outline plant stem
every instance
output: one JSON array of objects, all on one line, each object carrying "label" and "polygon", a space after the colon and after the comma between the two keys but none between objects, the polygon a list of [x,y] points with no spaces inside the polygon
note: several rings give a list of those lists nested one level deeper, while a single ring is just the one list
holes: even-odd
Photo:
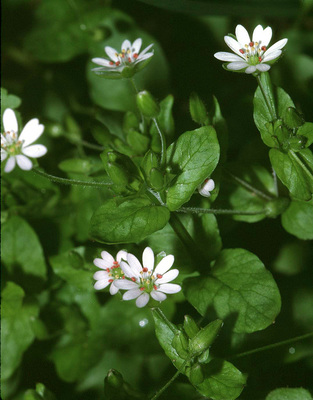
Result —
[{"label": "plant stem", "polygon": [[194,240],[190,235],[182,223],[179,218],[175,213],[171,213],[171,216],[169,222],[171,226],[179,238],[186,248],[189,253],[190,251],[192,259],[194,260],[196,264],[200,263],[200,266],[207,258],[204,253],[202,255],[202,251]]},{"label": "plant stem", "polygon": [[83,140],[79,140],[68,138],[69,141],[74,144],[81,145],[87,148],[93,149],[94,150],[103,151],[104,149],[104,147],[102,146],[87,142],[88,141]]},{"label": "plant stem", "polygon": [[277,197],[279,197],[279,192],[278,188],[277,175],[273,167],[272,168],[272,173],[274,184],[274,188],[276,196]]},{"label": "plant stem", "polygon": [[289,150],[288,152],[289,154],[293,159],[303,170],[311,181],[313,182],[313,176],[309,169],[306,166],[297,155],[293,150]]},{"label": "plant stem", "polygon": [[176,372],[166,384],[150,399],[153,400],[154,400],[161,396],[161,395],[167,388],[167,387],[171,385],[176,378],[180,375],[180,371],[178,369]]},{"label": "plant stem", "polygon": [[277,118],[276,112],[275,108],[273,109],[270,102],[269,98],[268,98],[264,87],[259,75],[256,78],[259,86],[262,93],[267,106],[270,114],[271,114],[272,120],[276,120]]},{"label": "plant stem", "polygon": [[160,137],[161,143],[161,159],[160,163],[161,167],[164,167],[166,162],[166,141],[165,137],[160,128],[156,118],[153,118],[153,121],[156,127]]},{"label": "plant stem", "polygon": [[290,339],[289,339],[279,342],[261,347],[235,355],[227,359],[235,359],[247,356],[253,354],[271,349],[289,344],[302,340],[312,337],[313,337],[313,332],[310,332],[310,333],[300,336]]},{"label": "plant stem", "polygon": [[130,80],[134,89],[136,94],[138,94],[138,89],[136,84],[134,78],[130,78]]},{"label": "plant stem", "polygon": [[35,167],[32,171],[37,174],[46,178],[53,182],[54,182],[67,185],[90,186],[96,187],[101,188],[99,187],[109,186],[113,184],[114,183],[108,182],[88,181],[83,181],[63,178],[51,175],[39,170]]},{"label": "plant stem", "polygon": [[253,193],[262,198],[263,198],[268,201],[271,201],[273,198],[260,190],[259,190],[255,188],[247,182],[229,172],[230,171],[224,170],[227,174],[228,174],[237,182],[244,187],[249,190]]},{"label": "plant stem", "polygon": [[216,214],[237,215],[255,215],[266,214],[268,210],[264,209],[257,211],[245,211],[241,210],[223,209],[209,209],[194,207],[182,207],[179,209],[175,211],[178,212],[184,213],[205,214],[205,213],[212,214]]}]

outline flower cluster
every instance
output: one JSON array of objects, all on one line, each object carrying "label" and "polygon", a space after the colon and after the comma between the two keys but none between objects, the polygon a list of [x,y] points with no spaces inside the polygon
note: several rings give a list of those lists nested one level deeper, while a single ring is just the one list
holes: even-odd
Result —
[{"label": "flower cluster", "polygon": [[235,32],[237,40],[230,36],[225,36],[224,39],[229,48],[236,54],[234,54],[227,52],[218,52],[213,55],[219,60],[227,62],[227,69],[235,71],[245,70],[243,71],[248,74],[259,72],[263,72],[267,71],[271,68],[269,64],[278,60],[282,53],[282,49],[287,43],[288,39],[283,39],[268,48],[268,45],[272,37],[272,29],[268,27],[264,29],[260,24],[253,30],[252,41],[246,29],[241,25],[237,25]]},{"label": "flower cluster", "polygon": [[134,255],[123,250],[118,252],[115,260],[109,253],[105,251],[101,253],[102,259],[96,258],[93,263],[104,271],[95,272],[94,277],[97,281],[94,286],[97,291],[110,285],[110,292],[113,296],[121,289],[126,291],[123,295],[123,300],[129,300],[136,299],[136,303],[137,307],[141,308],[147,305],[151,296],[155,300],[161,302],[167,298],[167,294],[173,294],[179,292],[182,288],[177,284],[169,283],[177,277],[180,272],[176,269],[171,269],[174,262],[174,255],[168,255],[161,259],[161,261],[155,265],[155,257],[151,247],[146,247],[142,256],[142,264]]},{"label": "flower cluster", "polygon": [[46,154],[47,150],[45,146],[38,144],[30,145],[42,135],[44,128],[43,124],[39,124],[39,120],[35,118],[29,121],[25,126],[20,135],[18,135],[18,124],[17,119],[13,110],[8,108],[4,111],[3,118],[3,122],[4,132],[1,136],[1,162],[7,160],[4,171],[8,173],[13,170],[16,164],[23,170],[30,170],[32,167],[32,161],[27,157],[38,158]]},{"label": "flower cluster", "polygon": [[93,58],[92,62],[101,66],[96,68],[92,69],[92,71],[99,72],[117,72],[121,73],[125,67],[129,67],[133,68],[139,63],[153,56],[154,53],[149,51],[153,45],[152,43],[140,52],[142,44],[142,39],[138,38],[132,44],[129,40],[125,40],[122,44],[120,52],[113,48],[106,45],[104,49],[110,60],[102,58]]}]

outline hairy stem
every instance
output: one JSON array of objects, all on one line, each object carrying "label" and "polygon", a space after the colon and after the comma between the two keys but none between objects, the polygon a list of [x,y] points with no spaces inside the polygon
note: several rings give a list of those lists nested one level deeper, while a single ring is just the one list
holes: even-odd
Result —
[{"label": "hairy stem", "polygon": [[156,118],[153,118],[153,121],[156,127],[159,134],[160,139],[161,143],[161,159],[160,163],[161,167],[164,167],[166,162],[166,141],[165,136],[161,130],[158,123]]},{"label": "hairy stem", "polygon": [[246,211],[242,210],[224,209],[208,209],[196,207],[182,207],[180,209],[176,210],[176,212],[185,213],[203,214],[205,213],[212,214],[216,214],[237,215],[255,215],[266,214],[268,210],[264,209],[257,211]]}]

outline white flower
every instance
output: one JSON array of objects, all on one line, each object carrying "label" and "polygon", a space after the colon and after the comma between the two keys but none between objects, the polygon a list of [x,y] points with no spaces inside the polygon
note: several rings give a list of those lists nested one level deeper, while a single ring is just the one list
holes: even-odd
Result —
[{"label": "white flower", "polygon": [[127,290],[123,296],[123,300],[129,300],[136,299],[136,305],[140,308],[146,306],[150,298],[150,296],[157,301],[161,302],[167,298],[166,294],[171,294],[179,292],[181,289],[180,285],[168,283],[173,280],[178,276],[179,272],[177,269],[170,270],[174,261],[174,255],[168,255],[166,256],[154,267],[155,260],[154,253],[150,247],[146,247],[143,253],[142,260],[142,265],[136,257],[129,253],[127,256],[127,262],[121,261],[121,267],[124,272],[126,277],[130,279],[120,280],[116,282],[116,286],[121,289]]},{"label": "white flower", "polygon": [[225,36],[224,39],[229,48],[238,55],[227,52],[220,52],[213,54],[217,59],[223,61],[228,62],[227,69],[235,71],[245,69],[245,73],[250,74],[256,72],[264,72],[270,69],[268,62],[273,63],[279,58],[282,53],[282,49],[287,43],[288,39],[283,39],[277,42],[269,48],[267,48],[272,36],[272,31],[271,27],[263,28],[260,24],[253,30],[252,41],[246,29],[241,25],[237,25],[235,32],[237,40],[236,40],[230,36]]},{"label": "white flower", "polygon": [[202,184],[198,186],[198,190],[201,195],[205,197],[210,197],[211,195],[211,193],[210,192],[214,190],[215,186],[215,183],[213,179],[211,179],[207,178]]},{"label": "white flower", "polygon": [[105,271],[97,271],[93,276],[93,278],[98,281],[94,285],[95,290],[100,290],[105,288],[111,284],[110,289],[110,294],[114,295],[120,290],[115,284],[117,280],[121,279],[125,279],[124,272],[121,270],[120,265],[122,259],[127,260],[127,251],[122,250],[117,253],[115,260],[113,256],[106,251],[101,252],[101,258],[96,258],[93,262],[95,266],[104,270]]},{"label": "white flower", "polygon": [[38,119],[33,119],[28,122],[23,129],[19,137],[18,134],[18,125],[14,110],[7,108],[3,114],[3,122],[4,132],[1,136],[1,163],[8,158],[4,170],[7,173],[12,171],[16,164],[23,170],[30,170],[32,167],[32,161],[27,157],[37,158],[46,154],[47,150],[45,146],[38,144],[29,146],[40,137],[44,129],[44,125],[40,124]]},{"label": "white flower", "polygon": [[135,67],[139,63],[153,56],[154,52],[148,52],[153,45],[152,43],[144,49],[141,53],[140,51],[142,44],[142,39],[138,37],[132,44],[129,40],[125,40],[122,44],[120,52],[109,46],[105,46],[104,50],[110,59],[109,60],[102,58],[93,58],[92,61],[93,62],[101,66],[102,67],[93,68],[92,71],[96,71],[122,72],[125,67]]}]

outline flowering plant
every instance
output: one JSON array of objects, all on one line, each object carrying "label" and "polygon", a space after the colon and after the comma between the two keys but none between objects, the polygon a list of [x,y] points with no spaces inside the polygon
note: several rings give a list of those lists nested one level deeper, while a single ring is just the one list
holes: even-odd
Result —
[{"label": "flowering plant", "polygon": [[[1,170],[2,342],[1,398],[12,400],[80,400],[146,400],[167,399],[260,400],[311,400],[312,310],[313,169],[313,124],[305,121],[312,116],[312,68],[309,2],[281,5],[239,1],[235,6],[202,1],[168,2],[124,2],[111,6],[112,2],[77,0],[47,0],[39,2],[5,2],[4,11],[3,81],[6,89],[2,88]],[[224,39],[231,52],[221,51]],[[230,26],[235,34],[224,35]],[[233,75],[229,70],[251,75]]]}]

